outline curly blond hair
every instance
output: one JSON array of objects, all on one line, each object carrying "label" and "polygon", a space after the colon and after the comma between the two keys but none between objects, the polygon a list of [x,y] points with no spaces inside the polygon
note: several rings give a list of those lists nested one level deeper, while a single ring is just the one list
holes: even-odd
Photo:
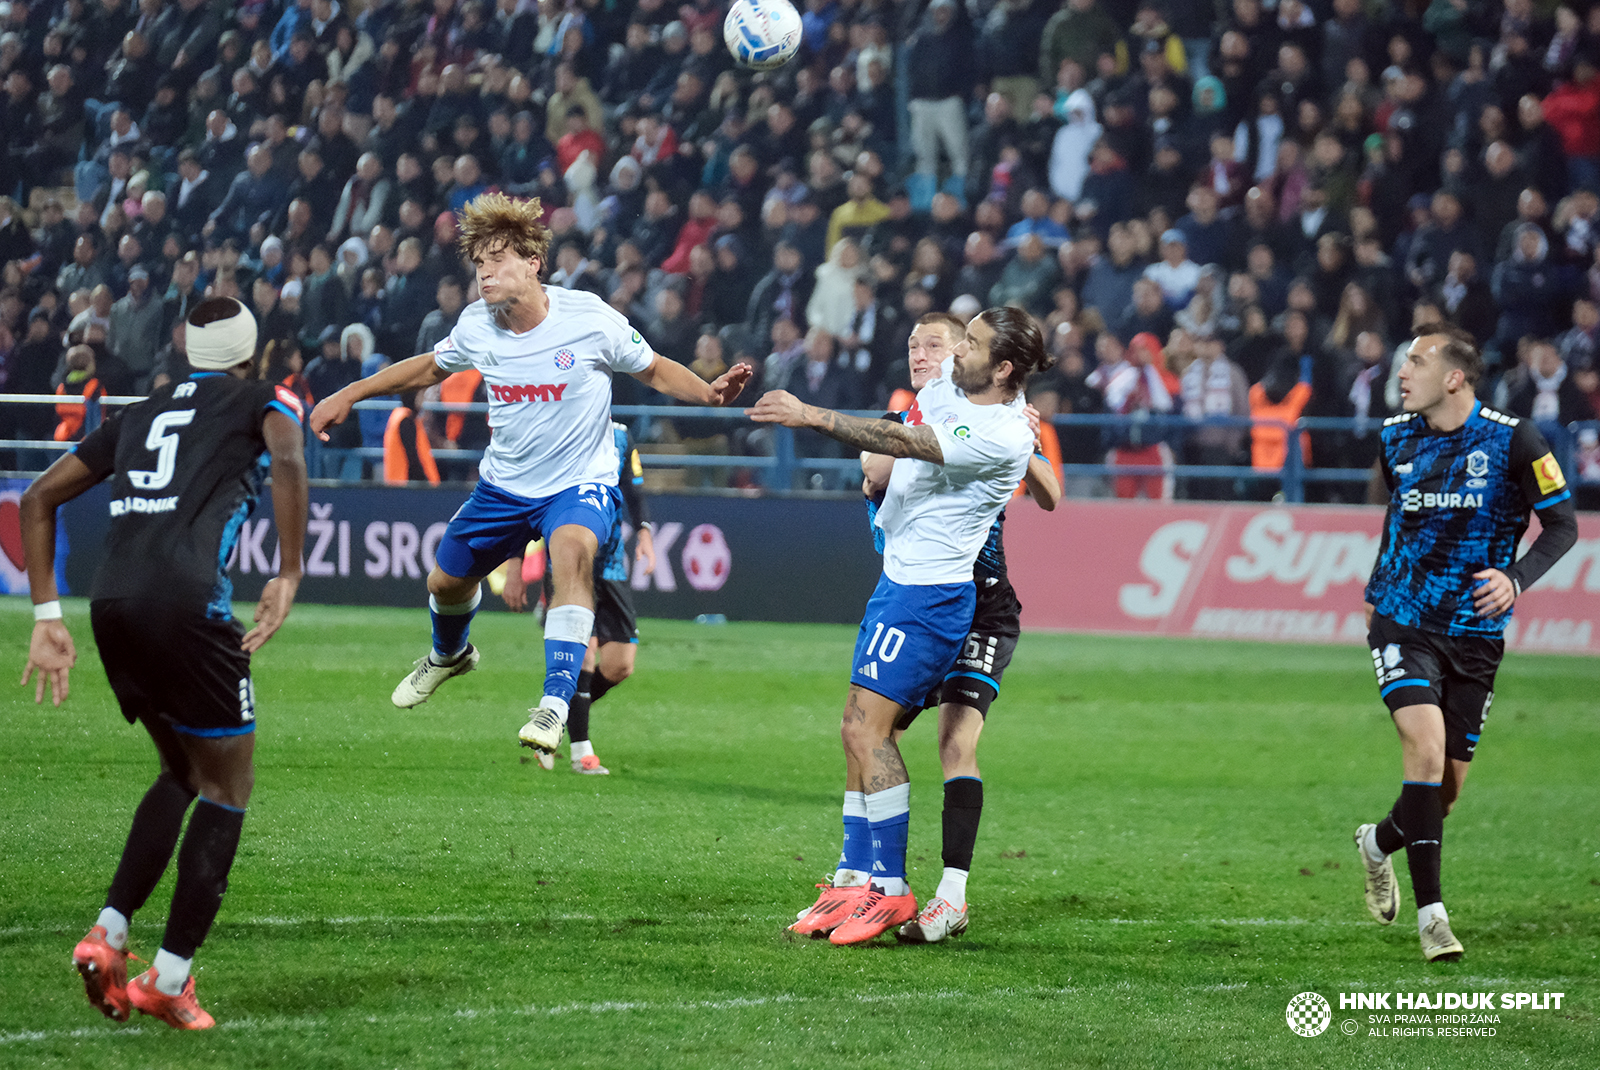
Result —
[{"label": "curly blond hair", "polygon": [[548,264],[548,252],[551,233],[542,221],[542,208],[539,198],[513,199],[499,192],[483,193],[466,205],[458,221],[460,251],[467,259],[472,260],[503,247],[520,258],[539,258],[541,270]]}]

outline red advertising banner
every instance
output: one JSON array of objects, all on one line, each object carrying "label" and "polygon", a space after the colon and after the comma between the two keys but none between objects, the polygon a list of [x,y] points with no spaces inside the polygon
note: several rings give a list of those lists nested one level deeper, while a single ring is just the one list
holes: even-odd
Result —
[{"label": "red advertising banner", "polygon": [[[1020,501],[1008,511],[1006,534],[1008,566],[1022,603],[1025,628],[1310,642],[1364,643],[1363,589],[1375,559],[1384,511],[1377,507],[1180,504],[1095,500],[1066,502],[1053,514]],[[1506,638],[1510,649],[1600,654],[1600,516],[1580,514],[1578,543],[1547,575],[1519,598]],[[1539,529],[1534,518],[1528,542]]]}]

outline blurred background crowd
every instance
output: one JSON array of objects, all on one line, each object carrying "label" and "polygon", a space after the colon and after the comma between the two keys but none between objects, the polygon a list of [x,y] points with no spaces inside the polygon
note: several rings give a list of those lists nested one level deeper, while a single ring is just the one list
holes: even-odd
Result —
[{"label": "blurred background crowd", "polygon": [[[7,394],[137,395],[186,372],[182,318],[208,292],[238,296],[260,321],[259,372],[313,401],[390,360],[429,350],[477,293],[455,244],[454,212],[486,189],[540,198],[553,236],[547,284],[595,291],[628,316],[656,350],[711,378],[741,358],[759,367],[750,393],[778,386],[832,409],[907,405],[905,338],[922,313],[1015,304],[1038,317],[1058,363],[1028,386],[1044,415],[1184,416],[1189,421],[1062,422],[1048,446],[1064,462],[1146,466],[1134,477],[1068,480],[1075,493],[1265,497],[1271,482],[1150,474],[1178,463],[1276,470],[1300,417],[1342,418],[1298,439],[1303,463],[1356,470],[1373,464],[1378,423],[1400,407],[1395,372],[1413,324],[1444,318],[1474,333],[1489,360],[1483,399],[1566,432],[1572,475],[1600,478],[1593,422],[1600,411],[1600,3],[1508,0],[805,0],[800,57],[769,74],[736,69],[723,43],[721,0],[370,0],[0,0],[0,355]],[[695,415],[640,424],[646,449],[757,455],[773,447],[748,425]],[[314,477],[378,480],[389,411],[368,411],[313,451]],[[0,437],[69,442],[98,417],[95,405],[0,405]],[[488,435],[482,413],[404,410],[436,449],[480,449]],[[438,401],[482,401],[481,383],[469,372],[443,385]],[[1363,501],[1366,485],[1316,483],[1313,497]],[[619,376],[617,404],[667,404]],[[733,461],[700,477],[746,485],[756,477]],[[834,456],[832,442],[800,435],[799,455]],[[37,469],[50,454],[19,448],[14,468]],[[842,486],[837,470],[800,476],[807,486]],[[470,478],[470,460],[441,461],[444,478]]]}]

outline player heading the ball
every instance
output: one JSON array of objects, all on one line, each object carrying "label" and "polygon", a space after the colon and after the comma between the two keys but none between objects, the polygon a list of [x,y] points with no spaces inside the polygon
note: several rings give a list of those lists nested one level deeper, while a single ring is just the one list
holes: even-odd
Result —
[{"label": "player heading the ball", "polygon": [[488,386],[490,438],[472,494],[448,524],[427,582],[433,626],[432,648],[393,692],[393,704],[406,709],[426,701],[445,680],[474,669],[480,655],[468,640],[471,619],[481,601],[480,579],[539,537],[549,546],[554,589],[544,628],[546,670],[542,698],[519,733],[521,743],[547,755],[557,750],[594,624],[594,558],[611,533],[617,504],[619,460],[610,427],[611,376],[624,371],[649,387],[691,404],[720,406],[737,397],[753,371],[742,362],[709,384],[686,367],[656,354],[627,319],[590,292],[542,286],[551,240],[538,199],[516,200],[490,192],[468,203],[459,220],[462,253],[475,265],[481,299],[465,308],[452,332],[429,353],[414,356],[344,388],[315,406],[310,428],[326,439],[326,428],[347,418],[354,404],[366,398],[427,388],[462,370],[477,368]]}]

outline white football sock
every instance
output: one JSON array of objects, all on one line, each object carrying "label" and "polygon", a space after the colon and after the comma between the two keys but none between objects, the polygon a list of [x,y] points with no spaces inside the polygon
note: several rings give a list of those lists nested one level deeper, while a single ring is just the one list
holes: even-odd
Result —
[{"label": "white football sock", "polygon": [[1361,843],[1361,848],[1368,859],[1375,863],[1380,863],[1388,856],[1378,848],[1375,835],[1376,825],[1369,827]]},{"label": "white football sock", "polygon": [[106,929],[106,942],[115,949],[122,950],[126,947],[129,927],[129,919],[120,912],[108,906],[103,908],[96,923]]},{"label": "white football sock", "polygon": [[1437,902],[1418,908],[1418,927],[1420,935],[1435,918],[1443,919],[1448,924],[1448,917],[1442,902]]},{"label": "white football sock", "polygon": [[155,985],[158,991],[170,996],[177,996],[181,994],[190,973],[192,959],[181,958],[161,947],[158,951],[152,964],[157,974]]},{"label": "white football sock", "polygon": [[589,756],[594,754],[592,745],[592,741],[588,740],[571,742],[571,756],[572,760],[580,760],[584,757]]},{"label": "white football sock", "polygon": [[873,884],[887,896],[901,896],[909,894],[910,889],[906,879],[879,876],[875,876],[871,879]]},{"label": "white football sock", "polygon": [[556,696],[546,695],[541,698],[539,706],[556,712],[562,724],[565,725],[569,715],[569,702]]},{"label": "white football sock", "polygon": [[945,867],[935,895],[944,899],[955,907],[960,908],[966,905],[965,892],[969,871],[949,867]]}]

